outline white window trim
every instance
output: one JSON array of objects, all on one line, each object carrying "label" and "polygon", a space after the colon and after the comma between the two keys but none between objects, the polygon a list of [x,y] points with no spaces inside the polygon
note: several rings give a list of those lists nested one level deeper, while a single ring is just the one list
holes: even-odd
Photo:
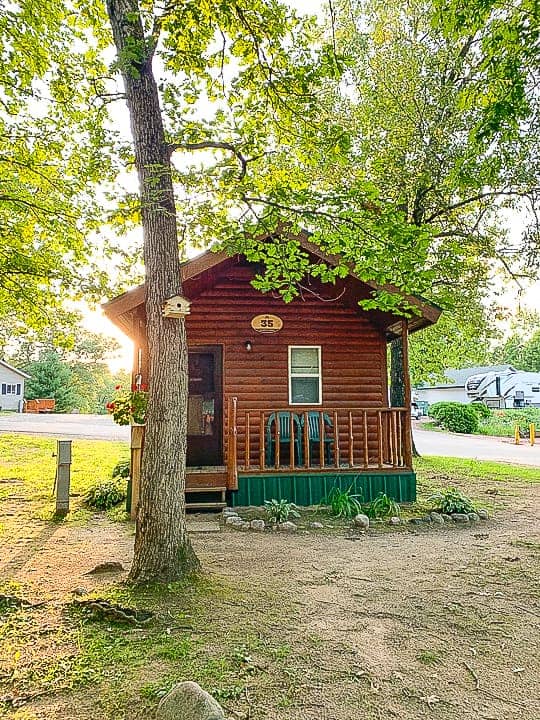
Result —
[{"label": "white window trim", "polygon": [[[297,345],[292,346],[288,346],[288,377],[289,399],[289,405],[296,406],[322,406],[323,402],[322,393],[322,346],[308,345],[310,346]],[[292,377],[296,378],[301,377],[306,377],[311,378],[318,377],[319,383],[319,402],[315,403],[304,403],[292,402]],[[316,349],[318,352],[318,375],[303,373],[295,373],[293,377],[291,365],[292,354],[293,349]]]}]

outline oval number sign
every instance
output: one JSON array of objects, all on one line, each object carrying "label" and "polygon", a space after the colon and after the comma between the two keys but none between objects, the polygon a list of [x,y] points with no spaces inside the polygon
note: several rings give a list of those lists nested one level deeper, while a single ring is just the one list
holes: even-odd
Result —
[{"label": "oval number sign", "polygon": [[273,333],[282,329],[283,325],[283,321],[277,316],[269,314],[265,314],[263,315],[259,315],[254,317],[251,322],[251,327],[256,331],[262,333]]}]

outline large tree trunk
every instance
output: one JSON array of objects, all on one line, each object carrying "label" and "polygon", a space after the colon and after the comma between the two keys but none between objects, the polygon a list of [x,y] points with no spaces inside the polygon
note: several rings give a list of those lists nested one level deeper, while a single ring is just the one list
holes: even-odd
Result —
[{"label": "large tree trunk", "polygon": [[156,82],[152,71],[151,52],[145,39],[137,0],[107,0],[107,6],[125,86],[134,144],[135,161],[140,184],[146,288],[146,305],[150,376],[149,395],[134,557],[130,575],[132,581],[160,580],[167,581],[178,579],[199,566],[188,539],[185,521],[185,479],[187,400],[187,345],[184,320],[163,318],[162,310],[163,301],[182,292],[174,196],[169,151],[165,137]]},{"label": "large tree trunk", "polygon": [[[405,381],[403,371],[404,366],[403,357],[403,340],[399,337],[392,340],[390,344],[390,403],[392,407],[405,407]],[[412,452],[414,457],[421,457],[415,445],[414,438],[411,433],[411,442]]]}]

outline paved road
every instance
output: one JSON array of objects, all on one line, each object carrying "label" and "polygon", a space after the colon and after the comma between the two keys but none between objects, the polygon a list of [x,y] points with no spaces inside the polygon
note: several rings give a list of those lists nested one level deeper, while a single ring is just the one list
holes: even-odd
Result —
[{"label": "paved road", "polygon": [[7,432],[32,434],[66,438],[81,438],[111,440],[129,440],[129,427],[116,425],[110,416],[105,415],[53,414],[52,415],[26,414],[10,414],[0,415],[0,433]]},{"label": "paved road", "polygon": [[416,426],[412,429],[416,447],[421,455],[435,455],[505,462],[540,467],[540,444],[537,440],[536,446],[530,446],[527,440],[522,439],[520,445],[515,445],[513,439],[471,435],[462,435],[422,430]]},{"label": "paved road", "polygon": [[[524,439],[519,447],[508,439],[466,435],[460,435],[421,430],[416,423],[413,432],[416,445],[421,454],[480,459],[507,462],[540,467],[540,442],[532,448]],[[45,435],[55,437],[100,439],[107,440],[129,440],[129,428],[117,426],[109,415],[91,415],[61,414],[47,415],[13,414],[0,415],[0,432],[10,432]]]}]

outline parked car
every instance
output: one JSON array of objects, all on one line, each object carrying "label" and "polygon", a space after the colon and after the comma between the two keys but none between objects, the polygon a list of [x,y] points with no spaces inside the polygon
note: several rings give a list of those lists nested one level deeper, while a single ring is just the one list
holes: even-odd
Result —
[{"label": "parked car", "polygon": [[413,402],[412,404],[411,402],[411,415],[412,419],[417,420],[424,415],[421,409],[417,404],[417,403]]}]

